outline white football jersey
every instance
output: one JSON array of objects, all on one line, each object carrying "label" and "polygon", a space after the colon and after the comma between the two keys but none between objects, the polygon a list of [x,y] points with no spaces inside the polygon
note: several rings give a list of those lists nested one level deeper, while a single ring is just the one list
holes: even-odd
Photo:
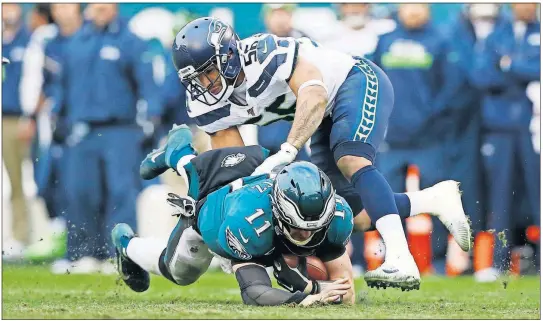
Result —
[{"label": "white football jersey", "polygon": [[229,98],[211,106],[190,99],[190,94],[187,93],[188,101],[188,115],[195,120],[199,127],[208,133],[213,133],[227,128],[244,124],[255,124],[261,126],[283,119],[289,121],[294,119],[296,97],[290,88],[288,83],[292,75],[296,61],[300,56],[310,62],[320,70],[328,90],[328,104],[325,115],[329,115],[338,89],[344,81],[356,61],[350,56],[341,52],[327,49],[306,38],[277,37],[271,34],[258,34],[240,41],[240,58],[245,77],[244,82],[236,88]]}]

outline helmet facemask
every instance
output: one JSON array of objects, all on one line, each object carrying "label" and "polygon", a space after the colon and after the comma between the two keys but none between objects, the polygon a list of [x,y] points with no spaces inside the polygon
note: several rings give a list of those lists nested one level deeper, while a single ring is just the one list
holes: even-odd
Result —
[{"label": "helmet facemask", "polygon": [[[275,227],[275,231],[289,251],[298,256],[305,256],[312,255],[315,249],[323,242],[326,237],[328,229],[335,212],[335,192],[331,193],[326,201],[324,208],[316,220],[310,221],[304,219],[295,203],[291,200],[275,184],[274,190],[271,196],[272,210],[274,215]],[[304,240],[298,240],[291,235],[292,228],[312,232],[310,236]]]},{"label": "helmet facemask", "polygon": [[[232,79],[228,79],[221,70],[221,61],[228,59],[227,55],[215,55],[197,70],[195,70],[191,65],[178,71],[181,82],[190,94],[192,100],[196,100],[208,105],[214,105],[224,98],[228,98],[232,93],[234,88],[234,84],[237,78]],[[220,91],[216,93],[212,92],[213,88],[220,86]],[[202,79],[206,79],[207,87],[202,81]]]}]

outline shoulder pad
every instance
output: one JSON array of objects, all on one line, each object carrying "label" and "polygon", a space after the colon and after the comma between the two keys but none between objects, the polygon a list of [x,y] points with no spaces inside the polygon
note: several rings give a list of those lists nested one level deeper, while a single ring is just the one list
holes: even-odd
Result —
[{"label": "shoulder pad", "polygon": [[336,210],[328,231],[327,237],[329,242],[333,244],[340,245],[346,245],[350,238],[354,225],[354,218],[352,210],[348,204],[345,199],[338,195],[336,195]]},{"label": "shoulder pad", "polygon": [[271,208],[264,211],[258,208],[255,212],[249,212],[244,210],[240,211],[238,209],[237,214],[227,217],[219,230],[219,235],[218,240],[222,250],[229,254],[234,259],[246,261],[263,256],[270,252],[273,248],[273,229],[271,215]]}]

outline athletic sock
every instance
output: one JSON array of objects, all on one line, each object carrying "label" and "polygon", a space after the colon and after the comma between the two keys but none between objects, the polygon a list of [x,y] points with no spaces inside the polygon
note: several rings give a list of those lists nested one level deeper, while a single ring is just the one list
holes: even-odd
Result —
[{"label": "athletic sock", "polygon": [[159,268],[159,261],[161,253],[165,249],[166,245],[164,241],[159,240],[155,238],[145,238],[135,237],[131,239],[126,248],[127,256],[142,268],[147,271],[154,274],[158,275],[162,275]]}]

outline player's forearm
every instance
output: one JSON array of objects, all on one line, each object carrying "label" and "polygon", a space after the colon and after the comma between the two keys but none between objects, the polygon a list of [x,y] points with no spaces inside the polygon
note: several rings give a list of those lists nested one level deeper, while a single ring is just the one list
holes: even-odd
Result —
[{"label": "player's forearm", "polygon": [[352,270],[352,264],[346,250],[341,256],[333,260],[324,263],[329,275],[331,281],[325,282],[319,282],[320,288],[321,286],[321,291],[325,289],[325,286],[329,284],[333,281],[346,278],[351,286],[343,297],[341,302],[348,304],[354,304],[355,300],[354,285],[354,280]]},{"label": "player's forearm", "polygon": [[321,86],[312,86],[304,89],[303,93],[298,96],[296,110],[293,124],[287,139],[287,142],[300,150],[317,129],[322,121],[328,101],[326,92]]},{"label": "player's forearm", "polygon": [[272,287],[271,281],[266,271],[262,266],[250,263],[246,263],[244,264],[240,264],[233,267],[241,292],[243,302],[248,305],[265,306],[275,306],[292,303],[301,304],[309,295],[298,291],[293,293]]}]

